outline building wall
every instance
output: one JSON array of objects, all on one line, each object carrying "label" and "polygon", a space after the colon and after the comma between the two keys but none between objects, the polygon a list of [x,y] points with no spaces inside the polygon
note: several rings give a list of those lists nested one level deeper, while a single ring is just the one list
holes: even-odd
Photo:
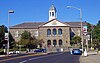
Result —
[{"label": "building wall", "polygon": [[75,35],[73,36],[81,36],[81,28],[77,27],[72,27],[71,29],[72,33],[73,31]]},{"label": "building wall", "polygon": [[[26,30],[26,31],[29,31],[31,33],[32,36],[35,36],[37,39],[43,39],[44,43],[43,43],[45,47],[49,47],[47,46],[47,42],[48,40],[51,40],[51,47],[55,47],[53,46],[53,41],[55,39],[57,41],[57,46],[56,47],[58,47],[59,46],[59,43],[58,42],[59,42],[59,40],[61,39],[63,43],[61,47],[67,47],[70,46],[70,32],[71,32],[71,30],[75,33],[75,37],[76,35],[80,35],[79,31],[80,31],[80,28],[71,28],[71,30],[70,30],[70,27],[68,27],[66,26],[66,27],[40,27],[39,29],[10,29],[10,31],[12,35],[16,42],[18,42],[21,38],[21,34]],[[47,35],[47,29],[51,29],[51,35],[49,36]],[[53,32],[53,29],[56,29],[57,30],[57,35],[54,36],[52,32]],[[60,28],[60,29],[62,29],[62,35],[58,35],[58,29]],[[17,34],[19,35],[16,37]],[[17,33],[17,32],[19,32]]]},{"label": "building wall", "polygon": [[[58,41],[61,39],[63,43],[62,47],[68,47],[66,46],[70,45],[70,31],[69,27],[44,27],[46,28],[42,27],[44,28],[39,28],[39,32],[40,36],[39,34],[40,39],[43,39],[46,46],[47,48],[47,41],[50,40],[51,40],[51,47],[53,47],[53,40],[56,40],[57,42],[57,46],[59,46]],[[48,36],[47,33],[47,29],[51,29],[51,35]],[[52,31],[53,33],[53,29],[56,29],[57,30],[57,34],[55,35],[53,35]],[[58,29],[62,29],[62,35],[59,35],[58,33]]]},{"label": "building wall", "polygon": [[36,35],[36,31],[37,33],[38,29],[10,29],[10,33],[11,33],[16,42],[20,41],[21,38],[21,34],[25,31],[27,31],[31,33],[31,36],[35,36],[37,38],[39,37],[34,35]]}]

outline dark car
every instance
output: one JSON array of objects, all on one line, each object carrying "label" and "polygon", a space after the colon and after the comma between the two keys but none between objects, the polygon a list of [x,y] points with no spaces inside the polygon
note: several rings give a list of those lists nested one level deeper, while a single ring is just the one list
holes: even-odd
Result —
[{"label": "dark car", "polygon": [[33,51],[35,52],[46,52],[46,49],[37,49],[35,50]]},{"label": "dark car", "polygon": [[73,49],[72,52],[72,54],[77,55],[81,55],[82,53],[83,52],[79,49]]}]

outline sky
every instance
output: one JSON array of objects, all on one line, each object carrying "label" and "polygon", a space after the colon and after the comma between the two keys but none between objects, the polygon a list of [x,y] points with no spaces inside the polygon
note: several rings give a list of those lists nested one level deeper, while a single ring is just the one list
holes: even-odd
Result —
[{"label": "sky", "polygon": [[54,4],[55,8],[56,6],[57,12],[57,19],[61,21],[62,22],[80,22],[80,11],[74,8],[67,8],[67,6],[73,6],[79,8],[83,9],[82,10],[82,21],[85,21],[90,23],[91,24],[97,24],[97,23],[100,19],[100,0],[0,0],[0,25],[3,25],[8,26],[8,10],[14,10],[14,13],[9,15],[11,16],[9,17],[10,21],[10,26],[12,26],[26,22],[48,22],[49,16],[49,9],[52,4]]}]

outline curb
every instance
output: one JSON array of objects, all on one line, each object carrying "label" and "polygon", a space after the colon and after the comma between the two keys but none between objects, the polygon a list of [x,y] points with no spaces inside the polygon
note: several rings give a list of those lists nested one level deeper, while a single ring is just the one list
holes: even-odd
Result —
[{"label": "curb", "polygon": [[7,55],[5,55],[0,55],[0,57],[3,57]]},{"label": "curb", "polygon": [[[31,54],[32,55],[37,55],[35,56],[40,55],[45,55],[49,53],[33,53],[35,54]],[[0,55],[0,58],[8,56],[8,55]],[[19,55],[17,54],[12,54],[10,55],[10,53],[9,56]],[[30,55],[29,56],[31,55],[29,54],[31,53],[25,53]]]},{"label": "curb", "polygon": [[80,63],[82,63],[82,55],[79,60]]}]

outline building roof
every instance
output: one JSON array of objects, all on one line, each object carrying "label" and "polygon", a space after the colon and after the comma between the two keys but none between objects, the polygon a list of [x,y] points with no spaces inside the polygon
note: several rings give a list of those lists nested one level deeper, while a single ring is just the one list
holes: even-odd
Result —
[{"label": "building roof", "polygon": [[12,28],[23,28],[21,29],[26,28],[30,28],[28,29],[33,28],[38,28],[39,26],[40,25],[44,23],[45,22],[27,22],[19,24],[18,24],[14,26],[9,27]]},{"label": "building roof", "polygon": [[[71,28],[72,27],[81,27],[81,22],[64,22],[65,24],[69,24]],[[83,27],[84,26],[87,25],[87,22],[82,22]]]},{"label": "building roof", "polygon": [[[18,29],[26,29],[24,28],[31,29],[35,29],[36,27],[36,29],[41,25],[47,22],[26,22],[24,23],[18,24],[10,27],[11,30],[11,28]],[[68,25],[69,23],[70,27],[81,27],[81,22],[61,22]],[[87,25],[87,22],[83,22],[83,24],[82,22],[83,26]]]},{"label": "building roof", "polygon": [[54,5],[52,4],[49,10],[55,10],[56,12],[56,9]]}]

